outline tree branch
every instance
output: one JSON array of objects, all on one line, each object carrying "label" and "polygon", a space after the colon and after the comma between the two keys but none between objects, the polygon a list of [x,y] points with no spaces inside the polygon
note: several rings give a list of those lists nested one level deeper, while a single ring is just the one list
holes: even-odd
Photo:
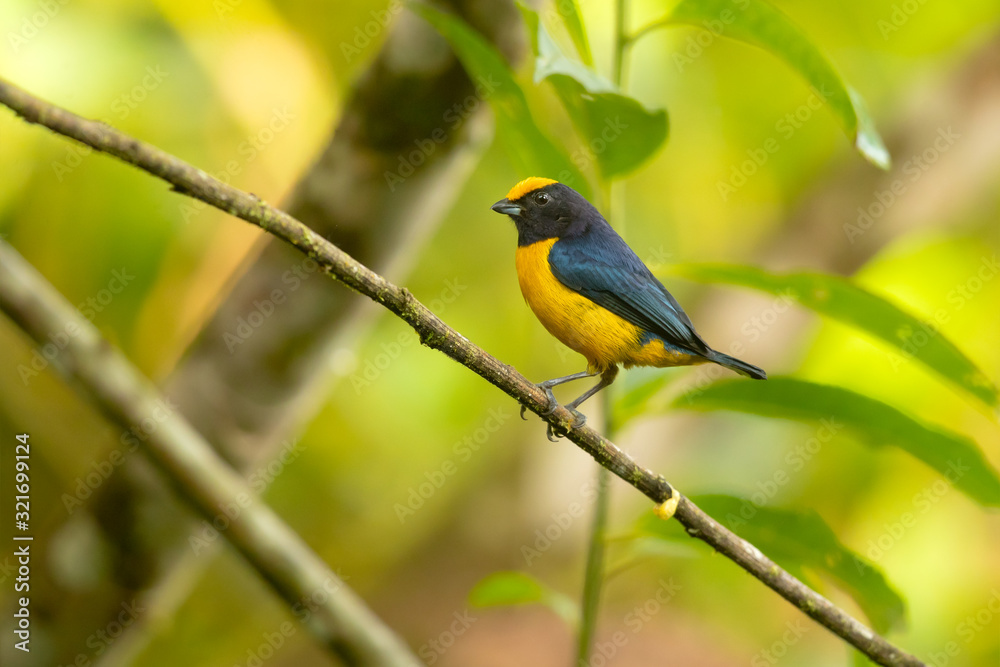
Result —
[{"label": "tree branch", "polygon": [[[53,345],[49,337],[58,334],[63,347],[53,361],[65,374],[79,383],[78,388],[114,420],[127,429],[151,419],[156,430],[144,431],[143,449],[185,500],[195,507],[209,523],[229,541],[292,608],[316,609],[315,620],[305,625],[322,644],[350,665],[415,667],[421,664],[405,645],[341,580],[270,507],[254,495],[249,486],[175,410],[170,410],[155,387],[116,349],[103,339],[97,329],[8,244],[0,240],[0,309],[38,343]],[[205,544],[214,533],[206,530]]]},{"label": "tree branch", "polygon": [[923,666],[921,661],[899,649],[779,567],[756,548],[715,521],[669,485],[663,477],[644,468],[591,428],[570,429],[574,416],[562,406],[549,415],[542,414],[549,406],[544,392],[517,371],[488,354],[446,324],[408,292],[375,273],[284,212],[274,208],[254,196],[229,186],[163,151],[98,122],[87,120],[42,100],[0,79],[0,101],[30,123],[37,123],[136,166],[170,183],[176,191],[200,200],[258,226],[307,253],[332,277],[384,306],[414,328],[423,344],[442,352],[473,371],[561,430],[570,432],[567,437],[606,468],[661,506],[668,500],[677,503],[674,516],[692,537],[703,540],[838,636],[882,666]]}]

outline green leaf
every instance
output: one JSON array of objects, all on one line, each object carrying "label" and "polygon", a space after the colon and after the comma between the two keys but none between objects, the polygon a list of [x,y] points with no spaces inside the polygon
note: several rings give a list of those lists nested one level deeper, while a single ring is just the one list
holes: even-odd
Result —
[{"label": "green leaf", "polygon": [[542,584],[526,573],[515,571],[502,571],[490,574],[475,585],[469,595],[470,604],[477,607],[509,606],[542,602],[544,591]]},{"label": "green leaf", "polygon": [[640,381],[630,384],[626,384],[626,388],[615,401],[612,410],[613,430],[618,430],[623,427],[634,418],[647,412],[651,401],[666,385],[680,376],[676,373],[658,372]]},{"label": "green leaf", "polygon": [[551,83],[589,149],[595,157],[603,176],[609,178],[630,172],[652,156],[665,142],[668,132],[668,121],[666,111],[662,109],[649,110],[634,98],[622,94],[616,86],[579,61],[566,56],[547,31],[534,10],[520,5],[536,56],[534,79],[536,83],[547,80]]},{"label": "green leaf", "polygon": [[[773,508],[742,498],[726,495],[703,495],[691,497],[692,501],[715,519],[758,548],[781,566],[793,571],[803,568],[824,574],[856,601],[878,632],[883,633],[905,626],[906,604],[878,568],[842,544],[829,526],[816,512]],[[651,513],[640,519],[640,530],[672,541],[685,539],[683,532],[671,526],[677,522],[665,522]]]},{"label": "green leaf", "polygon": [[813,43],[784,13],[763,0],[683,0],[662,24],[685,24],[712,31],[720,36],[744,42],[766,50],[783,60],[801,75],[828,104],[859,152],[873,164],[887,170],[891,164],[890,156],[869,115],[861,96],[844,82],[832,65]]},{"label": "green leaf", "polygon": [[490,574],[475,585],[469,595],[469,604],[480,608],[534,604],[545,604],[571,626],[576,627],[579,613],[574,602],[567,596],[549,588],[527,573],[516,571],[501,571]]},{"label": "green leaf", "polygon": [[859,651],[852,648],[850,651],[851,657],[851,663],[852,667],[869,667],[877,664],[868,659],[868,657]]},{"label": "green leaf", "polygon": [[585,30],[578,4],[576,0],[556,0],[556,6],[559,13],[579,55],[585,64],[592,68],[594,64],[593,57]]},{"label": "green leaf", "polygon": [[504,59],[487,40],[458,17],[424,4],[414,3],[408,6],[417,14],[426,20],[448,41],[463,66],[477,85],[477,92],[489,102],[495,113],[499,129],[515,163],[525,176],[539,176],[551,178],[570,185],[589,199],[591,194],[589,184],[567,155],[558,148],[538,127],[534,121],[524,93]]},{"label": "green leaf", "polygon": [[974,442],[964,436],[937,426],[927,425],[882,402],[843,388],[781,377],[761,382],[746,380],[719,381],[704,388],[689,391],[675,399],[674,406],[700,410],[728,410],[823,425],[822,431],[829,440],[841,429],[847,429],[865,443],[873,446],[894,445],[916,457],[944,476],[953,486],[984,506],[1000,507],[1000,479],[984,458]]},{"label": "green leaf", "polygon": [[606,568],[605,575],[605,586],[613,578],[645,561],[652,559],[687,559],[700,557],[702,554],[691,540],[683,541],[666,541],[655,536],[643,535],[635,535],[629,537],[624,541],[625,551],[614,563]]},{"label": "green leaf", "polygon": [[999,406],[998,390],[985,374],[947,338],[933,327],[888,301],[839,276],[810,273],[773,274],[754,267],[727,265],[705,265],[690,264],[671,267],[670,272],[695,281],[732,284],[752,288],[792,300],[819,313],[859,329],[881,339],[898,351],[902,358],[912,358],[979,400],[992,410]]}]

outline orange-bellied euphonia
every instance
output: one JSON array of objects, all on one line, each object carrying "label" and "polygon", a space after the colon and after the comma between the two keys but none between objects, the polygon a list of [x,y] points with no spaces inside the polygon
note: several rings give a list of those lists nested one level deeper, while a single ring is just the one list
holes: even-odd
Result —
[{"label": "orange-bellied euphonia", "polygon": [[618,372],[618,365],[671,367],[713,362],[752,378],[767,379],[764,370],[710,348],[697,332],[681,306],[597,210],[584,197],[570,187],[547,178],[532,177],[519,182],[491,210],[511,216],[517,230],[516,270],[524,299],[547,330],[567,346],[583,355],[588,360],[588,370],[540,383],[548,395],[552,411],[557,405],[551,387],[570,381],[602,374],[599,383],[565,406],[577,416],[575,427],[582,426],[586,418],[575,410],[580,404],[613,382]]}]

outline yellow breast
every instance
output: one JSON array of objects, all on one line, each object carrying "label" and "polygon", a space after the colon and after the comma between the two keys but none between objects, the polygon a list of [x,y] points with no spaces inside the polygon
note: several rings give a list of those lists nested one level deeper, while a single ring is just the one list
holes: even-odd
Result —
[{"label": "yellow breast", "polygon": [[552,273],[548,260],[549,251],[557,239],[549,239],[531,245],[518,247],[516,254],[516,267],[521,290],[529,306],[546,329],[564,344],[587,358],[590,370],[599,372],[630,359],[640,348],[641,329],[560,283]]}]

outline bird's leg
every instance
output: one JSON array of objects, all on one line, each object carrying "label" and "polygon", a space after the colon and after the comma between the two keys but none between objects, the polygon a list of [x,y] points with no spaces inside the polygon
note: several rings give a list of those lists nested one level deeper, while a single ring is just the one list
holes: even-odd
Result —
[{"label": "bird's leg", "polygon": [[[571,428],[580,428],[586,424],[586,416],[576,410],[581,404],[599,392],[613,383],[619,371],[618,366],[613,366],[602,372],[600,381],[596,385],[589,389],[576,399],[569,403],[565,407],[574,414],[576,418]],[[547,434],[550,440],[555,441],[553,435],[560,437],[565,434],[556,433],[550,423]]]},{"label": "bird's leg", "polygon": [[[548,380],[538,384],[537,386],[545,391],[549,402],[549,408],[542,414],[546,416],[551,414],[559,406],[552,391],[552,388],[561,384],[580,379],[591,377],[597,374],[586,371],[582,371],[574,374]],[[522,405],[520,411],[521,418],[526,420],[525,414],[526,406]]]}]

